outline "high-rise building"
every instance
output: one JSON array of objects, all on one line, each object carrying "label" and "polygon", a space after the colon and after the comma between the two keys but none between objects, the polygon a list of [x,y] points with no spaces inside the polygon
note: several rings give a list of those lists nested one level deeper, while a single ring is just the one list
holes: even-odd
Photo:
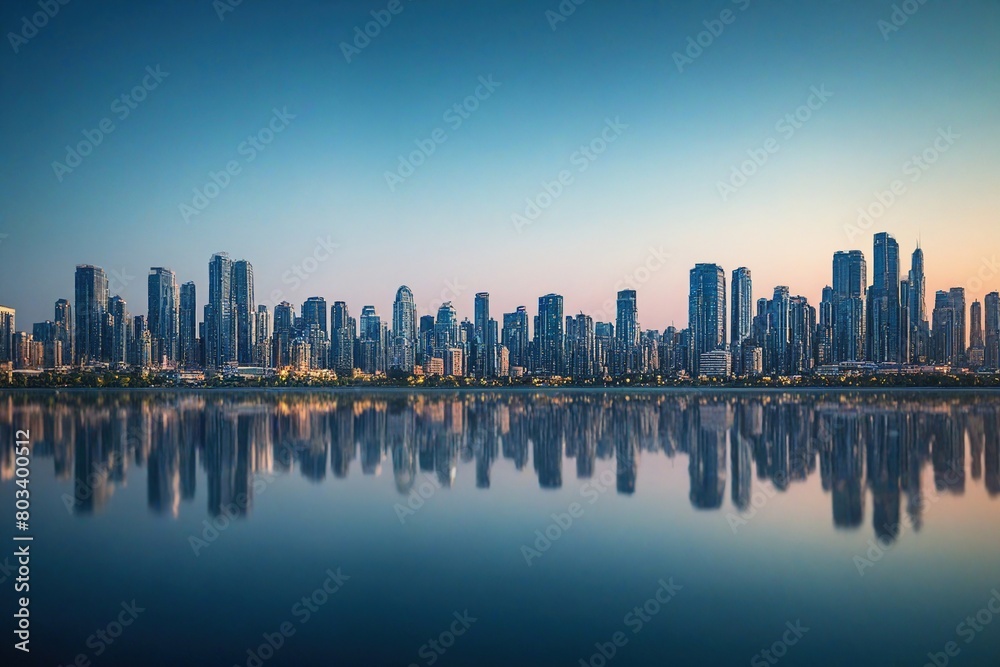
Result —
[{"label": "high-rise building", "polygon": [[985,366],[991,370],[1000,370],[1000,293],[994,292],[985,295],[985,315],[984,322]]},{"label": "high-rise building", "polygon": [[179,358],[179,293],[174,272],[168,268],[152,267],[148,276],[148,303],[147,316],[153,353],[154,364],[160,365],[165,362],[169,365],[175,364]]},{"label": "high-rise building", "polygon": [[180,286],[180,300],[178,318],[179,333],[178,340],[178,361],[184,367],[190,368],[199,365],[199,354],[197,336],[197,302],[196,285],[192,280]]},{"label": "high-rise building", "polygon": [[505,313],[503,317],[502,343],[509,351],[509,362],[511,367],[527,368],[529,364],[528,353],[529,341],[528,318],[526,306],[518,306],[514,313]]},{"label": "high-rise building", "polygon": [[776,286],[774,290],[773,297],[768,305],[768,333],[764,350],[764,361],[765,367],[768,372],[780,375],[790,375],[792,370],[791,331],[791,298],[788,286]]},{"label": "high-rise building", "polygon": [[295,321],[294,307],[287,300],[275,305],[272,340],[272,364],[274,368],[281,368],[293,366],[293,348]]},{"label": "high-rise building", "polygon": [[108,280],[103,268],[90,265],[77,265],[75,280],[76,341],[74,346],[76,353],[76,364],[87,365],[105,360],[103,353],[104,349],[103,338],[108,301]]},{"label": "high-rise building", "polygon": [[14,308],[4,306],[0,306],[0,363],[13,363],[16,355],[13,336],[16,331],[16,312]]},{"label": "high-rise building", "polygon": [[754,305],[753,299],[751,271],[745,267],[740,267],[733,271],[731,290],[732,294],[731,313],[731,347],[733,354],[733,371],[738,375],[742,374],[741,363],[742,357],[741,350],[744,342],[751,337]]},{"label": "high-rise building", "polygon": [[303,330],[308,330],[314,326],[325,335],[328,331],[327,326],[327,304],[325,298],[316,296],[308,298],[303,304],[301,312],[302,326]]},{"label": "high-rise building", "polygon": [[640,328],[637,311],[637,295],[635,290],[623,290],[618,292],[617,297],[616,337],[614,353],[612,357],[613,371],[614,375],[622,375],[640,372]]},{"label": "high-rise building", "polygon": [[360,327],[358,340],[360,357],[357,364],[363,373],[370,374],[384,373],[386,369],[384,365],[382,322],[376,311],[375,306],[367,305],[362,308],[359,320]]},{"label": "high-rise building", "polygon": [[460,327],[456,311],[451,301],[444,303],[439,307],[434,327],[433,356],[444,358],[444,351],[450,348],[458,346],[460,341],[459,331]]},{"label": "high-rise building", "polygon": [[725,349],[727,342],[726,329],[727,325],[726,292],[726,279],[722,267],[714,264],[697,264],[690,272],[689,310],[690,348],[688,354],[688,370],[694,376],[699,376],[701,355],[708,352]]},{"label": "high-rise building", "polygon": [[911,363],[926,363],[930,353],[930,335],[926,307],[926,283],[924,269],[924,257],[922,249],[918,246],[914,251],[911,258],[911,268],[908,275],[907,309],[910,352],[909,356]]},{"label": "high-rise building", "polygon": [[415,300],[411,289],[403,284],[397,291],[393,305],[392,340],[392,356],[390,367],[406,373],[412,373],[417,361],[419,349],[419,341],[417,335],[417,321]]},{"label": "high-rise building", "polygon": [[834,295],[832,286],[826,286],[823,290],[821,303],[819,307],[815,346],[815,355],[817,364],[822,365],[832,364],[835,358],[834,351],[834,330],[833,326],[834,318]]},{"label": "high-rise building", "polygon": [[899,251],[897,242],[889,233],[881,232],[874,236],[874,260],[873,283],[868,292],[867,325],[867,356],[870,361],[896,363],[900,363],[900,294]]},{"label": "high-rise building", "polygon": [[132,318],[129,325],[130,329],[128,337],[128,364],[144,368],[151,364],[152,356],[152,348],[151,339],[147,324],[147,317],[143,315],[137,315]]},{"label": "high-rise building", "polygon": [[935,298],[935,307],[933,313],[933,356],[936,362],[957,367],[963,366],[965,361],[965,299],[964,288],[954,288],[949,291],[937,291]]},{"label": "high-rise building", "polygon": [[254,319],[255,313],[254,286],[254,276],[252,264],[245,260],[239,260],[232,264],[232,297],[235,321],[236,359],[240,365],[248,366],[253,364],[255,333]]},{"label": "high-rise building", "polygon": [[862,251],[858,250],[836,252],[833,259],[833,296],[832,300],[834,339],[834,362],[853,361],[861,361],[865,359],[866,325],[867,265]]},{"label": "high-rise building", "polygon": [[232,282],[233,272],[233,265],[228,254],[221,252],[213,255],[209,264],[209,298],[205,309],[206,349],[205,365],[216,370],[237,362],[237,322]]},{"label": "high-rise building", "polygon": [[354,350],[356,335],[356,327],[355,320],[350,316],[348,305],[342,301],[336,301],[331,308],[331,366],[338,374],[350,376],[355,366],[354,359]]},{"label": "high-rise building", "polygon": [[814,367],[814,333],[816,329],[816,310],[804,296],[795,296],[790,298],[789,319],[789,356],[788,369],[790,373],[797,375],[807,374],[811,372]]},{"label": "high-rise building", "polygon": [[537,341],[537,352],[538,356],[537,371],[541,374],[552,376],[561,376],[564,372],[564,341],[563,296],[554,294],[549,294],[539,298],[535,337]]},{"label": "high-rise building", "polygon": [[967,361],[970,368],[977,369],[984,367],[985,363],[985,339],[983,327],[983,321],[982,304],[977,300],[971,304],[969,312],[969,322],[970,344],[967,354]]},{"label": "high-rise building", "polygon": [[595,334],[593,318],[582,313],[573,318],[567,318],[567,328],[566,335],[568,343],[569,356],[568,363],[570,376],[576,379],[585,379],[595,377],[597,368],[595,352]]},{"label": "high-rise building", "polygon": [[74,352],[75,337],[74,332],[74,324],[72,314],[72,307],[67,299],[58,299],[55,304],[54,322],[56,327],[55,335],[56,339],[61,342],[61,356],[57,365],[66,366],[72,365],[75,357]]},{"label": "high-rise building", "polygon": [[597,368],[597,373],[602,376],[608,375],[612,372],[613,356],[615,347],[614,324],[609,322],[595,322],[595,353]]},{"label": "high-rise building", "polygon": [[253,362],[255,366],[267,368],[271,366],[272,358],[271,320],[267,305],[262,304],[258,305],[254,321],[255,328],[254,339],[255,341]]},{"label": "high-rise building", "polygon": [[109,299],[107,310],[107,321],[104,339],[106,346],[107,360],[112,364],[126,364],[128,360],[127,356],[130,320],[125,300],[116,295]]}]

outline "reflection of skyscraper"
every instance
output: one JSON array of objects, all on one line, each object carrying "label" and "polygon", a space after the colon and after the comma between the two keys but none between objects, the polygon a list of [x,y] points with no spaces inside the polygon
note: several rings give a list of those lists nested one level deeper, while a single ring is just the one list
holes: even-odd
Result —
[{"label": "reflection of skyscraper", "polygon": [[729,430],[728,419],[728,405],[701,405],[694,408],[696,419],[691,435],[689,465],[690,489],[689,497],[692,506],[698,509],[716,509],[721,507],[724,498],[725,484],[725,460]]},{"label": "reflection of skyscraper", "polygon": [[147,319],[153,351],[154,362],[159,365],[166,361],[169,365],[178,361],[179,305],[178,288],[173,270],[161,267],[152,267],[148,276],[148,304]]},{"label": "reflection of skyscraper", "polygon": [[252,264],[245,260],[239,260],[232,264],[232,296],[235,320],[236,338],[236,352],[237,360],[240,365],[248,366],[253,364],[255,336],[254,318],[255,314],[254,289],[254,276]]},{"label": "reflection of skyscraper", "polygon": [[713,264],[697,264],[690,272],[689,312],[690,344],[688,363],[690,374],[697,376],[700,370],[700,356],[708,352],[725,349],[726,343],[726,284],[724,271],[720,266]]},{"label": "reflection of skyscraper", "polygon": [[103,269],[89,265],[77,265],[75,276],[76,344],[76,362],[81,365],[85,365],[101,361],[103,357],[102,352],[103,345],[102,341],[108,297],[108,280]]}]

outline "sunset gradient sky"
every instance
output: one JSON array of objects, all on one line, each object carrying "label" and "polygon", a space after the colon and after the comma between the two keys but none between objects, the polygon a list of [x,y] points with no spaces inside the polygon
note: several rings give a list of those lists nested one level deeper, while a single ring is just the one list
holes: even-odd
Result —
[{"label": "sunset gradient sky", "polygon": [[[934,290],[966,285],[970,301],[1000,287],[997,158],[1000,153],[1000,4],[990,0],[926,1],[892,31],[893,2],[864,0],[824,3],[752,0],[670,3],[586,1],[557,24],[558,0],[443,2],[403,0],[387,25],[347,62],[341,45],[390,2],[245,1],[220,16],[212,1],[68,3],[28,40],[11,39],[39,9],[36,1],[11,0],[0,11],[6,43],[0,64],[6,97],[0,127],[6,154],[0,172],[0,301],[17,309],[19,330],[50,317],[56,298],[73,298],[73,270],[78,262],[105,266],[134,314],[146,312],[146,275],[150,266],[173,267],[180,282],[195,281],[204,304],[210,255],[221,250],[253,262],[259,302],[277,295],[298,305],[311,295],[348,301],[354,313],[371,303],[387,318],[397,286],[411,286],[421,315],[448,298],[470,319],[475,292],[490,291],[495,318],[523,303],[534,314],[538,296],[554,291],[566,296],[566,310],[612,318],[605,305],[652,255],[669,255],[660,269],[638,275],[639,314],[645,329],[687,324],[688,270],[699,261],[752,269],[756,299],[782,284],[818,303],[836,249],[863,249],[871,262],[873,232],[888,231],[897,237],[905,263],[919,238],[926,254],[929,308]],[[565,171],[573,179],[533,223],[518,231],[511,220]],[[184,216],[180,208],[232,161],[240,170],[199,215]],[[108,117],[115,127],[71,172],[57,175],[53,166]],[[446,138],[414,173],[390,190],[385,174],[432,136]],[[166,75],[124,119],[114,100],[140,84],[157,65]],[[718,190],[750,152],[769,156],[744,185],[724,198]],[[868,229],[848,230],[896,179],[899,196]],[[242,144],[272,121],[275,108],[294,116],[261,151]],[[318,237],[339,245],[305,280],[288,278],[316,249]],[[480,88],[480,77],[499,83],[465,119],[448,111]],[[617,118],[619,134],[595,160],[577,154]],[[791,134],[784,118],[809,101],[814,89],[831,92]],[[675,59],[707,27],[721,29],[680,72]],[[935,161],[924,171],[910,161],[928,150]]]}]

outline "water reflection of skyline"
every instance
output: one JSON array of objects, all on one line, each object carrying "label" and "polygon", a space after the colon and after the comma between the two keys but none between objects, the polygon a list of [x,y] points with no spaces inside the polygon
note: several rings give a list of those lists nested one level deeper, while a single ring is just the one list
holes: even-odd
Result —
[{"label": "water reflection of skyline", "polygon": [[[73,482],[66,507],[79,516],[100,511],[130,476],[145,473],[148,507],[155,513],[176,516],[182,503],[195,501],[198,469],[204,471],[208,513],[217,517],[225,507],[249,513],[261,477],[294,473],[316,484],[350,475],[376,476],[388,465],[399,493],[408,495],[421,475],[432,475],[442,487],[451,487],[459,474],[474,474],[476,488],[490,489],[493,466],[502,459],[524,472],[530,463],[540,489],[560,489],[570,475],[582,480],[593,478],[598,461],[614,462],[618,494],[637,493],[642,456],[688,456],[689,500],[694,509],[722,509],[728,482],[732,504],[739,510],[750,510],[754,493],[763,483],[779,494],[819,473],[823,491],[831,496],[833,524],[842,528],[861,528],[870,492],[874,531],[890,540],[906,520],[919,531],[928,495],[963,495],[968,475],[992,497],[1000,496],[1000,403],[995,396],[966,393],[629,393],[619,392],[319,393],[297,392],[185,393],[71,392],[59,394],[7,394],[0,397],[0,430],[11,444],[14,429],[30,429],[36,470],[50,457],[56,479]],[[13,476],[13,448],[0,448],[0,479]],[[922,488],[926,469],[932,470],[933,488]]]}]

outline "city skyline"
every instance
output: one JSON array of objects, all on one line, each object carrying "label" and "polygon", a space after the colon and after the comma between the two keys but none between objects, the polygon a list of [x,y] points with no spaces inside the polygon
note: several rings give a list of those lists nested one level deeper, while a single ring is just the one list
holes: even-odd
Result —
[{"label": "city skyline", "polygon": [[[49,318],[49,307],[33,303],[35,293],[69,294],[69,275],[45,268],[91,261],[124,285],[117,292],[133,306],[146,300],[145,269],[166,264],[183,280],[202,276],[204,257],[221,247],[264,268],[255,285],[259,294],[291,290],[282,275],[314,254],[319,237],[338,245],[290,301],[329,291],[352,303],[381,303],[403,283],[416,293],[419,315],[451,282],[491,291],[493,310],[510,313],[536,290],[567,295],[577,309],[593,314],[618,291],[615,283],[655,260],[651,248],[670,257],[636,290],[650,321],[686,321],[685,272],[699,261],[753,268],[758,284],[784,284],[816,304],[827,281],[827,247],[857,247],[878,229],[892,233],[908,253],[917,237],[936,254],[928,259],[928,293],[963,285],[971,298],[984,298],[969,286],[982,267],[995,274],[994,248],[1000,247],[992,169],[1000,144],[996,114],[1000,93],[992,65],[1000,56],[991,28],[1000,16],[997,4],[980,1],[950,7],[926,3],[900,27],[891,24],[892,3],[845,2],[823,7],[771,6],[741,1],[653,9],[641,3],[587,4],[553,24],[550,2],[476,6],[445,16],[409,5],[348,61],[343,48],[372,17],[369,8],[308,2],[282,7],[279,23],[265,5],[242,4],[229,13],[183,3],[142,9],[120,2],[93,8],[94,22],[127,23],[142,40],[87,40],[94,27],[70,6],[0,64],[11,89],[26,92],[0,113],[12,158],[0,180],[0,282],[3,298],[32,322]],[[115,128],[70,172],[56,176],[53,168],[107,117]],[[447,137],[393,190],[385,179],[440,127]],[[15,34],[35,4],[0,9],[0,21]],[[511,221],[551,197],[545,186],[562,193],[524,227]],[[180,205],[194,206],[195,191],[216,195],[196,215],[182,216]],[[99,50],[95,58],[63,58],[58,45]],[[706,31],[725,8],[736,16],[717,37]],[[177,43],[177,33],[220,47],[210,52]],[[593,162],[579,149],[614,138]],[[761,45],[756,36],[776,29],[790,37]],[[258,151],[246,139],[273,138]],[[28,104],[55,94],[59,104]],[[231,160],[240,173],[224,176]],[[564,169],[573,182],[559,185]]]},{"label": "city skyline", "polygon": [[256,367],[266,369],[333,370],[342,375],[400,372],[485,378],[532,376],[590,378],[653,374],[728,377],[810,375],[854,363],[1000,370],[1000,293],[995,290],[971,302],[963,286],[934,292],[932,308],[927,307],[925,256],[919,244],[912,254],[908,271],[892,234],[874,233],[870,285],[866,254],[859,250],[833,252],[830,282],[815,305],[785,285],[774,286],[772,298],[754,297],[753,271],[744,265],[728,272],[720,265],[700,263],[689,271],[687,327],[643,323],[636,289],[618,290],[616,302],[597,314],[567,311],[564,295],[552,293],[538,297],[537,314],[529,328],[527,306],[492,318],[489,292],[475,292],[472,319],[459,313],[460,293],[439,304],[436,315],[419,315],[413,291],[406,284],[397,289],[390,314],[373,304],[362,305],[359,319],[350,316],[350,304],[316,295],[306,298],[297,314],[294,302],[255,303],[254,266],[245,259],[233,261],[226,251],[213,254],[209,263],[208,301],[198,322],[194,281],[179,285],[172,270],[154,265],[148,272],[148,315],[131,312],[100,266],[76,265],[75,318],[66,299],[56,301],[55,319],[33,324],[31,336],[16,328],[15,309],[5,308],[0,359],[22,369],[103,363],[121,366],[216,370]]}]

